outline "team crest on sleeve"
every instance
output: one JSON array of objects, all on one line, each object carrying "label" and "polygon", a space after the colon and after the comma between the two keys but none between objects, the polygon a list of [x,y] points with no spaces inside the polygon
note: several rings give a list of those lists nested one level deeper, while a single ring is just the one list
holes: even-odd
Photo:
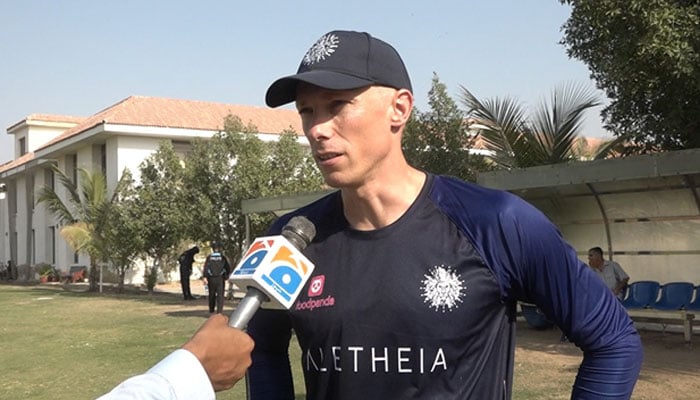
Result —
[{"label": "team crest on sleeve", "polygon": [[449,266],[441,265],[432,267],[421,282],[421,295],[428,306],[442,312],[451,311],[457,308],[462,301],[466,287],[460,276]]},{"label": "team crest on sleeve", "polygon": [[326,34],[315,42],[307,51],[303,58],[303,64],[307,65],[311,65],[322,61],[334,53],[339,43],[339,38],[333,34]]}]

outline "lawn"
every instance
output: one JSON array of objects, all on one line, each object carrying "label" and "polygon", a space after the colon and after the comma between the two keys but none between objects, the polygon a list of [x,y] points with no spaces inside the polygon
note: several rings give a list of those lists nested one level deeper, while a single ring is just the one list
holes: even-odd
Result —
[{"label": "lawn", "polygon": [[[164,293],[149,294],[135,290],[127,294],[94,294],[65,289],[59,285],[24,286],[0,284],[0,337],[2,344],[0,355],[0,399],[43,399],[48,400],[77,399],[94,399],[128,377],[142,373],[189,338],[208,316],[205,299],[184,303],[178,294]],[[568,399],[582,353],[570,343],[559,343],[559,331],[538,331],[519,325],[515,358],[514,400]],[[632,398],[636,400],[671,399],[676,400],[697,399],[700,392],[700,353],[696,344],[689,346],[683,343],[682,335],[647,331],[641,331],[645,354],[644,366]],[[304,399],[303,379],[301,375],[298,346],[291,346],[297,400]],[[217,399],[245,400],[245,385],[241,382],[231,390],[217,394]],[[226,313],[232,311],[227,303]]]},{"label": "lawn", "polygon": [[[45,399],[50,400],[93,399],[107,392],[122,380],[146,370],[189,338],[208,316],[205,300],[183,303],[179,296],[167,293],[150,294],[135,292],[121,295],[111,294],[95,294],[65,290],[60,286],[22,286],[0,285],[0,331],[2,342],[0,369],[0,399]],[[218,399],[245,399],[245,385],[241,383],[229,391],[218,394]],[[303,382],[301,387],[298,398],[303,399]],[[294,356],[300,357],[297,348]]]}]

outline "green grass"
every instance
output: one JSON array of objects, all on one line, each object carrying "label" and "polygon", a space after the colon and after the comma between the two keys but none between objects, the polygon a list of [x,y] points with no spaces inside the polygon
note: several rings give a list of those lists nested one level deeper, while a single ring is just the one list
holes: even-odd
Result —
[{"label": "green grass", "polygon": [[[172,351],[178,348],[195,332],[208,316],[206,299],[184,303],[178,294],[158,293],[152,295],[136,290],[120,295],[112,293],[99,294],[65,290],[59,285],[24,286],[0,284],[0,400],[32,399],[51,400],[68,400],[93,399],[107,392],[126,378],[144,372]],[[525,327],[518,329],[513,394],[515,400],[568,399],[581,357],[580,351],[572,345],[560,344],[558,330],[536,331]],[[697,399],[700,370],[696,348],[684,346],[680,335],[653,333],[643,334],[645,345],[645,363],[633,399]],[[290,348],[297,400],[305,399],[299,347],[294,339]],[[239,382],[233,389],[217,394],[217,399],[245,400],[245,383]],[[225,312],[231,312],[230,304],[226,304]]]},{"label": "green grass", "polygon": [[[169,353],[182,345],[209,316],[204,301],[183,303],[177,295],[160,293],[152,295],[146,293],[116,294],[95,294],[67,291],[59,286],[20,286],[0,285],[0,399],[93,399],[107,392],[124,379],[145,371]],[[232,389],[218,394],[217,399],[245,399],[245,385],[241,382]],[[296,398],[304,399],[303,379],[294,379],[301,385]],[[299,358],[299,350],[292,345],[293,357]],[[301,375],[299,368],[293,373]]]}]

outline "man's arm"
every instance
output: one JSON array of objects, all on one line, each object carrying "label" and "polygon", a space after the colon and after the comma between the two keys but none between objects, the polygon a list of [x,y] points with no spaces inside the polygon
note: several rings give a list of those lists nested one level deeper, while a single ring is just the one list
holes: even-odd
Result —
[{"label": "man's arm", "polygon": [[485,250],[486,255],[492,254],[490,262],[500,263],[505,295],[536,304],[550,320],[554,321],[575,344],[583,350],[584,356],[572,393],[572,399],[626,399],[630,397],[640,371],[643,351],[640,338],[626,311],[599,277],[589,268],[579,260],[574,249],[564,241],[556,227],[538,210],[514,196],[510,196],[498,217],[498,231],[503,239],[490,241],[495,247]]},{"label": "man's arm", "polygon": [[628,285],[629,277],[619,264],[617,262],[611,261],[617,281],[616,287],[613,290],[614,294],[619,295],[623,289]]},{"label": "man's arm", "polygon": [[231,265],[230,264],[226,256],[222,256],[224,263],[224,279],[228,279],[232,271]]},{"label": "man's arm", "polygon": [[291,337],[291,321],[286,311],[260,309],[251,320],[248,326],[248,332],[256,343],[256,347],[252,355],[253,363],[247,374],[248,395],[250,400],[263,400],[267,399],[294,400],[294,389],[288,350]]},{"label": "man's arm", "polygon": [[192,353],[199,360],[207,374],[215,391],[225,390],[230,388],[245,375],[246,370],[251,364],[251,353],[254,347],[252,339],[244,332],[228,326],[228,318],[222,314],[211,316],[205,323],[182,348]]},{"label": "man's arm", "polygon": [[221,314],[216,314],[207,320],[188,342],[165,358],[147,372],[124,381],[110,392],[99,398],[99,400],[134,399],[154,400],[177,399],[215,399],[214,392],[228,389],[244,376],[246,369],[252,364],[250,355],[254,345],[252,340],[246,333],[228,326],[228,318]]},{"label": "man's arm", "polygon": [[629,280],[629,278],[625,278],[621,280],[618,280],[616,286],[613,290],[613,293],[618,296],[627,285]]},{"label": "man's arm", "polygon": [[205,285],[208,284],[208,274],[207,272],[210,265],[210,256],[206,256],[205,260],[202,267],[202,278]]}]

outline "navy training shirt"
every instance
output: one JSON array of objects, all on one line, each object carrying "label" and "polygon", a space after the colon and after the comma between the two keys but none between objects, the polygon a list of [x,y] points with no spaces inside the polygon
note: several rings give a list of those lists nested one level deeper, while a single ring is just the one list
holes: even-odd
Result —
[{"label": "navy training shirt", "polygon": [[515,308],[517,300],[534,303],[585,352],[572,394],[575,399],[627,399],[631,394],[641,366],[642,345],[627,313],[600,279],[581,261],[548,219],[528,203],[506,192],[488,189],[452,178],[429,175],[424,188],[412,206],[395,223],[375,231],[354,231],[344,218],[339,191],[279,219],[269,232],[276,235],[293,215],[304,215],[316,225],[317,236],[304,253],[315,265],[314,272],[290,311],[260,310],[249,324],[249,332],[256,342],[248,380],[250,399],[294,399],[287,349],[293,328],[301,347],[307,399],[507,399],[511,398],[515,336]]}]

